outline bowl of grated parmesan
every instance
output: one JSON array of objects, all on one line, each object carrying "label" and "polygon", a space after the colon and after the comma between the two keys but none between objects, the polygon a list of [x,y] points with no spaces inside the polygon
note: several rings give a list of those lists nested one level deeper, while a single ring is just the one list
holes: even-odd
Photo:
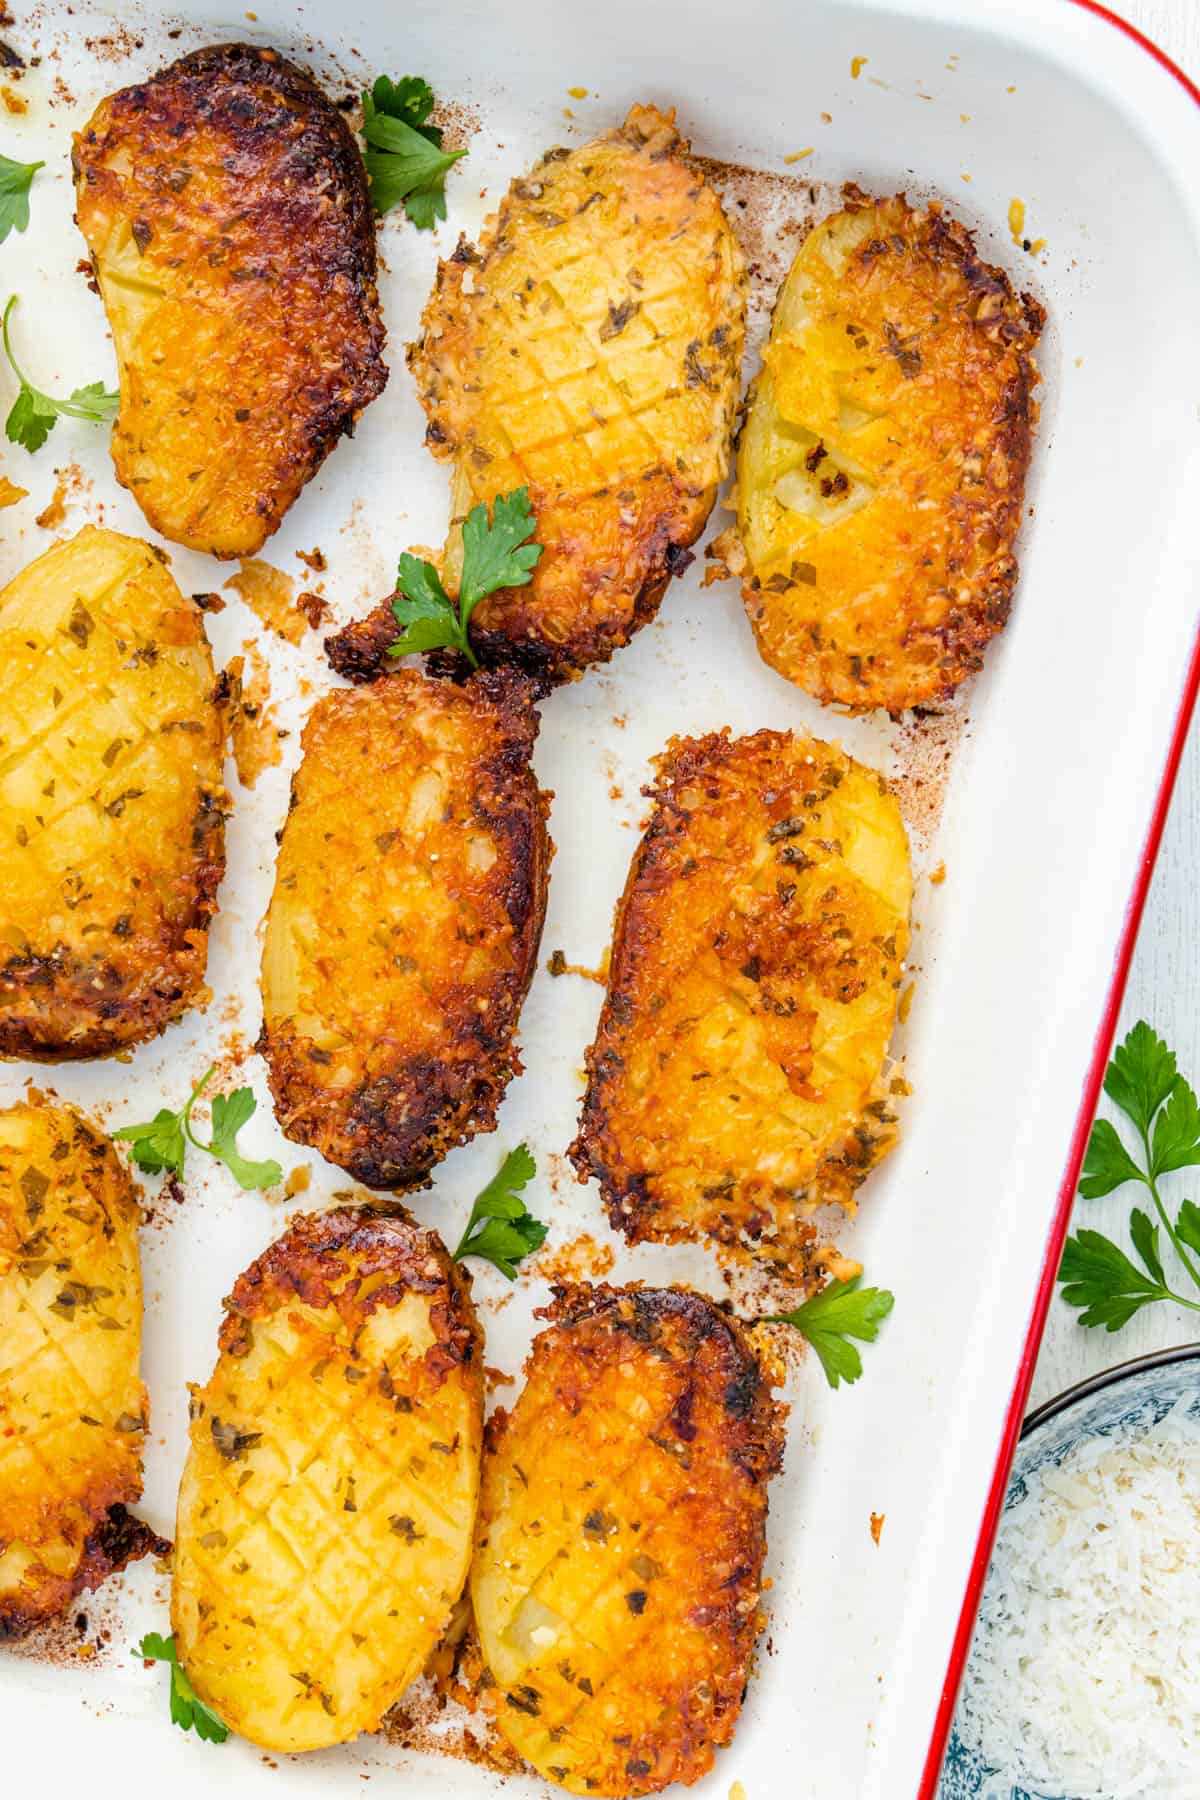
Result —
[{"label": "bowl of grated parmesan", "polygon": [[1196,1800],[1200,1793],[1200,1345],[1192,1345],[1119,1366],[1062,1394],[1028,1418],[1017,1453],[938,1791],[938,1800]]}]

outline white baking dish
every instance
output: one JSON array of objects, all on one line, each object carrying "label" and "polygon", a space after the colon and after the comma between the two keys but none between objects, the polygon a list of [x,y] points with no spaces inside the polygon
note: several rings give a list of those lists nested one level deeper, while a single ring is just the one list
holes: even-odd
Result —
[{"label": "white baking dish", "polygon": [[[257,15],[198,0],[188,21],[47,4],[4,30],[39,65],[20,85],[31,110],[0,125],[0,149],[46,160],[30,231],[0,248],[0,286],[23,294],[15,324],[31,370],[56,390],[112,373],[101,308],[72,270],[83,247],[70,222],[69,137],[98,97],[197,43],[246,36],[299,56],[341,93],[375,73],[419,72],[480,115],[468,162],[450,177],[450,218],[437,240],[390,224],[384,234],[392,383],[266,548],[269,560],[300,575],[294,551],[320,544],[330,561],[325,591],[343,618],[389,587],[399,550],[441,538],[447,481],[422,449],[423,419],[400,356],[432,279],[436,250],[475,230],[505,182],[545,146],[608,126],[637,98],[675,106],[699,153],[783,173],[783,156],[813,146],[799,170],[816,181],[942,193],[979,230],[985,251],[1048,302],[1044,408],[1014,621],[974,687],[936,842],[915,845],[923,869],[946,860],[945,886],[918,885],[918,993],[903,1045],[914,1087],[901,1148],[864,1192],[862,1215],[842,1236],[897,1307],[858,1387],[828,1393],[812,1361],[795,1382],[787,1470],[771,1492],[771,1623],[736,1742],[698,1792],[724,1796],[738,1779],[750,1800],[899,1800],[929,1792],[937,1761],[929,1746],[971,1571],[987,1556],[986,1504],[1024,1398],[1063,1212],[1082,1138],[1077,1120],[1094,1087],[1195,683],[1190,669],[1200,588],[1200,111],[1180,80],[1108,21],[1063,0],[909,0],[897,5],[646,0],[414,0],[402,10],[365,0],[306,7],[256,0]],[[700,589],[697,570],[672,586],[659,619],[608,667],[547,701],[537,757],[558,845],[544,947],[597,962],[633,843],[648,758],[673,731],[807,725],[883,766],[930,762],[899,729],[827,715],[760,664],[734,588]],[[238,1794],[359,1795],[364,1775],[421,1796],[493,1793],[498,1776],[374,1740],[277,1766],[243,1743],[211,1748],[169,1726],[162,1671],[144,1673],[130,1646],[164,1621],[163,1580],[145,1565],[83,1607],[113,1638],[94,1663],[0,1655],[1,1791],[13,1800],[154,1786],[187,1800],[225,1782]],[[34,1079],[116,1123],[177,1103],[206,1064],[257,1034],[257,936],[307,694],[331,683],[315,635],[300,649],[264,642],[287,739],[283,765],[237,798],[210,970],[215,1002],[122,1065],[0,1071],[0,1102]],[[286,1212],[197,1169],[182,1208],[165,1203],[144,1237],[148,1305],[144,1363],[154,1405],[145,1512],[169,1532],[185,1431],[185,1382],[208,1374],[222,1294],[283,1223]],[[537,1199],[560,1244],[583,1230],[609,1242],[595,1193],[575,1186],[564,1167],[599,990],[540,973],[524,1013],[525,1076],[511,1087],[498,1134],[450,1157],[414,1210],[454,1233],[501,1149],[527,1136],[544,1172]],[[50,499],[54,466],[77,461],[92,482],[66,519],[145,532],[137,507],[112,481],[102,432],[64,423],[36,460],[6,446],[2,468],[34,497],[0,516],[0,578],[49,544],[32,515]],[[493,1365],[517,1371],[545,1283],[508,1288],[487,1269],[477,1277]],[[699,1253],[617,1249],[616,1275],[720,1281]],[[259,628],[233,599],[211,628],[222,659]],[[1034,261],[1010,240],[1005,221],[1014,196],[1048,250]],[[276,1137],[265,1105],[246,1138],[292,1165],[316,1162]],[[185,589],[213,589],[228,570],[172,550]],[[339,1172],[316,1164],[308,1204],[346,1186]]]}]

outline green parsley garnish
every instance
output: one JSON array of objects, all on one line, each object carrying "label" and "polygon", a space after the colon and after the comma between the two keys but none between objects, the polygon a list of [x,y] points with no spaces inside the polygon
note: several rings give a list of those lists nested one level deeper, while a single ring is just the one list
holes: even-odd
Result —
[{"label": "green parsley garnish", "polygon": [[394,656],[449,647],[463,654],[474,668],[479,664],[468,639],[471,614],[482,599],[501,588],[527,585],[543,550],[540,544],[527,542],[536,528],[526,487],[495,499],[490,524],[486,504],[479,502],[470,510],[462,529],[463,550],[461,578],[457,603],[448,596],[435,566],[406,552],[400,557],[397,584],[399,592],[391,607],[403,634],[388,650]]},{"label": "green parsley garnish", "polygon": [[396,82],[383,75],[363,94],[365,157],[371,203],[381,216],[403,201],[406,215],[419,229],[431,229],[436,219],[446,219],[444,179],[451,165],[466,154],[465,150],[443,151],[441,130],[427,123],[435,104],[434,94],[424,78],[408,76]]},{"label": "green parsley garnish", "polygon": [[145,1662],[170,1664],[170,1714],[172,1722],[184,1730],[194,1730],[201,1739],[218,1744],[226,1741],[230,1731],[219,1717],[197,1697],[183,1668],[177,1660],[174,1636],[164,1637],[156,1633],[147,1633],[134,1653]]},{"label": "green parsley garnish", "polygon": [[1148,1189],[1159,1223],[1139,1207],[1130,1211],[1129,1234],[1141,1268],[1104,1234],[1085,1228],[1067,1239],[1058,1275],[1063,1300],[1081,1310],[1080,1324],[1116,1332],[1144,1306],[1166,1300],[1200,1312],[1200,1301],[1180,1293],[1169,1284],[1160,1249],[1160,1225],[1190,1281],[1200,1292],[1200,1270],[1189,1251],[1200,1255],[1200,1207],[1185,1199],[1173,1221],[1160,1194],[1160,1178],[1183,1167],[1200,1165],[1200,1105],[1192,1088],[1178,1072],[1175,1056],[1145,1021],[1139,1021],[1116,1050],[1105,1074],[1104,1091],[1132,1126],[1140,1158],[1132,1153],[1110,1119],[1097,1119],[1091,1130],[1078,1191],[1085,1200],[1102,1197],[1133,1180]]},{"label": "green parsley garnish", "polygon": [[216,1065],[209,1068],[178,1113],[162,1108],[151,1122],[120,1128],[112,1133],[113,1138],[131,1142],[131,1154],[140,1169],[151,1174],[169,1170],[178,1177],[183,1173],[187,1144],[223,1162],[243,1189],[252,1190],[270,1187],[281,1180],[282,1170],[277,1160],[253,1161],[243,1157],[236,1147],[236,1135],[256,1110],[256,1100],[250,1087],[240,1087],[228,1095],[214,1095],[211,1105],[211,1140],[205,1144],[192,1130],[191,1117],[193,1105],[214,1074]]},{"label": "green parsley garnish", "polygon": [[119,393],[105,390],[99,382],[75,389],[67,400],[59,401],[43,393],[31,384],[18,365],[11,346],[9,320],[18,298],[15,294],[7,302],[0,327],[5,355],[20,384],[18,395],[7,417],[5,429],[7,438],[33,453],[44,444],[60,415],[101,422],[114,418],[119,404]]},{"label": "green parsley garnish", "polygon": [[29,192],[35,173],[45,165],[42,161],[23,164],[0,154],[0,244],[4,241],[12,230],[24,232],[28,226],[30,214]]},{"label": "green parsley garnish", "polygon": [[491,1262],[510,1280],[516,1279],[516,1263],[543,1244],[548,1228],[526,1211],[521,1192],[536,1173],[536,1164],[526,1145],[521,1144],[506,1156],[497,1174],[476,1199],[465,1232],[454,1254],[455,1261],[474,1255]]},{"label": "green parsley garnish", "polygon": [[876,1341],[880,1324],[892,1310],[895,1298],[891,1292],[877,1288],[860,1288],[860,1276],[848,1282],[835,1280],[792,1312],[763,1319],[761,1323],[786,1323],[798,1330],[811,1345],[820,1360],[830,1387],[836,1389],[843,1380],[849,1384],[858,1380],[862,1373],[861,1356],[851,1339],[866,1343]]}]

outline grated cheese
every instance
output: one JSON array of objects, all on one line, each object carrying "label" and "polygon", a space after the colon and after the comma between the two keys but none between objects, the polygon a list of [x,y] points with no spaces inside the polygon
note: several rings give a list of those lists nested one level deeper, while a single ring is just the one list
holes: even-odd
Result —
[{"label": "grated cheese", "polygon": [[960,1707],[958,1733],[986,1764],[1052,1800],[1193,1800],[1200,1791],[1200,1419],[1189,1415],[1185,1398],[1155,1426],[1133,1423],[1110,1435],[1086,1439],[1029,1479],[1027,1495],[1004,1514]]}]

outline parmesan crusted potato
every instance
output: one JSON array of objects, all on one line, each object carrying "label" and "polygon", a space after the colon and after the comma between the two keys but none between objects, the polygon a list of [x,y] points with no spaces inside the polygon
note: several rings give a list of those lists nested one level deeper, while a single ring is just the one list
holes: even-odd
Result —
[{"label": "parmesan crusted potato", "polygon": [[484,1699],[505,1739],[538,1773],[577,1795],[640,1796],[701,1777],[734,1733],[758,1630],[769,1479],[781,1466],[785,1409],[774,1401],[741,1326],[701,1296],[682,1290],[561,1288],[527,1362],[525,1386],[510,1415],[498,1410],[489,1423],[471,1588],[482,1653],[492,1679]]},{"label": "parmesan crusted potato", "polygon": [[1012,547],[1020,521],[1036,411],[1034,350],[1044,322],[1043,308],[978,257],[970,234],[936,203],[917,212],[900,196],[876,201],[850,186],[844,209],[817,225],[804,242],[780,293],[761,371],[752,388],[737,461],[737,528],[714,547],[743,582],[744,602],[764,659],[823,702],[894,711],[945,700],[981,664],[984,647],[1007,621],[1018,570]]},{"label": "parmesan crusted potato", "polygon": [[823,1200],[850,1206],[855,1189],[895,1143],[896,1119],[884,1066],[908,942],[912,883],[906,838],[898,808],[883,779],[827,744],[798,734],[764,731],[738,740],[724,733],[672,742],[659,762],[653,809],[618,907],[606,997],[592,1048],[579,1135],[570,1152],[581,1180],[596,1175],[612,1221],[631,1241],[705,1239],[747,1249],[804,1277],[816,1239],[806,1217]]},{"label": "parmesan crusted potato", "polygon": [[[622,126],[575,150],[552,150],[529,176],[514,182],[477,250],[465,243],[442,265],[410,361],[429,420],[427,443],[436,455],[453,459],[452,525],[446,551],[447,585],[456,589],[461,567],[461,525],[472,505],[527,486],[544,552],[528,586],[498,591],[482,602],[472,621],[472,643],[483,662],[513,661],[546,681],[561,681],[608,657],[656,612],[670,576],[687,565],[726,471],[744,338],[745,279],[742,254],[713,189],[689,163],[672,115],[637,105]],[[385,607],[329,641],[334,665],[352,680],[374,677],[396,630]]]},{"label": "parmesan crusted potato", "polygon": [[299,492],[386,382],[373,226],[361,157],[343,117],[306,74],[270,49],[230,44],[194,51],[151,78],[106,98],[74,142],[77,214],[113,334],[120,376],[120,410],[111,439],[115,470],[156,530],[175,542],[222,557],[252,556],[275,529]]},{"label": "parmesan crusted potato", "polygon": [[203,996],[208,930],[224,865],[224,817],[229,802],[222,780],[226,725],[201,612],[177,587],[160,555],[142,541],[88,526],[31,563],[0,595],[0,1055],[52,1061],[103,1055],[151,1037]]},{"label": "parmesan crusted potato", "polygon": [[280,1124],[291,1139],[311,1145],[370,1187],[400,1189],[426,1184],[429,1170],[455,1144],[494,1126],[498,1103],[519,1062],[514,1035],[536,960],[545,908],[549,844],[544,821],[549,798],[539,792],[529,761],[538,723],[525,681],[509,672],[486,672],[461,688],[406,669],[368,690],[334,692],[316,705],[304,731],[304,753],[282,837],[263,955],[264,1052]]},{"label": "parmesan crusted potato", "polygon": [[172,1615],[178,1655],[196,1692],[233,1730],[266,1749],[291,1752],[322,1748],[374,1728],[421,1669],[447,1624],[466,1580],[478,1491],[482,1422],[482,1342],[464,1276],[434,1233],[422,1231],[399,1207],[347,1206],[299,1219],[236,1282],[220,1332],[218,1361],[208,1385],[192,1393],[189,1455],[179,1494]]},{"label": "parmesan crusted potato", "polygon": [[124,1513],[142,1490],[142,1448],[149,1403],[139,1375],[142,1300],[135,1189],[110,1143],[66,1105],[21,1104],[0,1112],[0,1639],[21,1634],[64,1611],[76,1596],[157,1542]]}]

